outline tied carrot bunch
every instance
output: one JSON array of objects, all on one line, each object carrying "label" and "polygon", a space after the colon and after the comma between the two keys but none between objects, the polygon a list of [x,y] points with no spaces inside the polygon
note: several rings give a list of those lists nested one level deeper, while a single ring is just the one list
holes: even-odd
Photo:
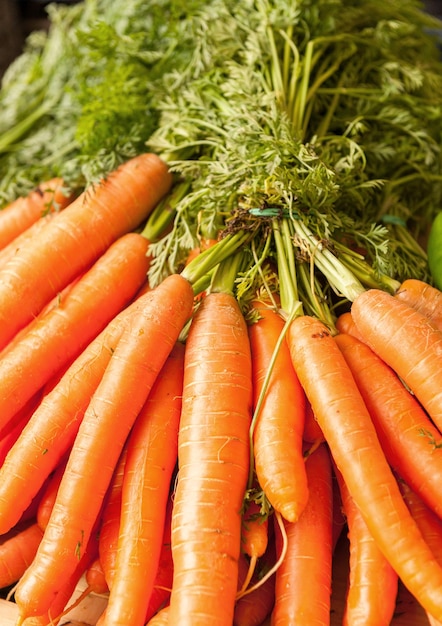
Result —
[{"label": "tied carrot bunch", "polygon": [[[275,259],[252,265],[254,241],[248,231],[226,232],[195,250],[180,270],[152,286],[148,279],[152,247],[144,235],[150,214],[166,208],[173,177],[160,157],[148,152],[124,163],[96,188],[70,197],[23,249],[19,242],[14,255],[0,271],[3,311],[14,311],[15,285],[34,295],[38,273],[24,267],[43,263],[43,248],[53,261],[45,285],[34,298],[26,298],[21,315],[3,330],[0,441],[0,583],[18,608],[17,626],[53,626],[92,593],[107,599],[96,626],[196,625],[239,626],[333,623],[334,559],[347,557],[347,591],[343,600],[342,623],[347,626],[391,624],[401,588],[405,588],[432,625],[442,623],[442,561],[437,537],[442,536],[439,484],[442,473],[442,438],[438,376],[442,357],[441,292],[427,282],[408,278],[394,291],[361,287],[345,308],[317,307],[318,315],[306,313],[299,298],[296,261],[287,237],[287,216],[271,217],[269,231],[275,242]],[[99,242],[91,242],[87,220],[98,225]],[[253,273],[249,294],[244,294],[242,278]],[[77,266],[64,262],[67,249],[78,257]],[[18,243],[34,224],[25,224],[15,238]],[[348,552],[336,551],[337,542],[348,544]],[[16,371],[27,372],[17,385]]]},{"label": "tied carrot bunch", "polygon": [[[440,150],[442,63],[428,28],[434,24],[410,0],[388,3],[372,0],[355,7],[354,2],[217,0],[207,2],[129,1],[86,0],[84,8],[52,9],[53,26],[40,51],[31,40],[20,79],[11,70],[0,92],[0,174],[0,393],[0,585],[17,606],[17,626],[54,626],[90,593],[107,599],[96,626],[291,626],[334,625],[334,559],[346,558],[347,585],[342,615],[344,626],[389,626],[405,589],[431,626],[442,624],[442,508],[439,495],[442,470],[442,294],[434,285],[422,242],[442,189]],[[61,127],[53,146],[46,141],[56,119]],[[28,79],[48,67],[46,86]],[[23,99],[24,82],[32,85],[29,102]]]}]

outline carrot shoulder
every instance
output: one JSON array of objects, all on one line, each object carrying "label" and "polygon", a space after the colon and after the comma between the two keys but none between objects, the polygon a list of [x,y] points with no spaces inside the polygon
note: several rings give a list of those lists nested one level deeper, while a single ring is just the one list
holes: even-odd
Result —
[{"label": "carrot shoulder", "polygon": [[442,332],[424,315],[396,297],[380,290],[370,289],[360,294],[352,304],[352,315],[356,325],[364,340],[382,360],[392,368],[416,396],[438,428],[442,431]]},{"label": "carrot shoulder", "polygon": [[241,545],[241,509],[246,488],[249,466],[249,433],[252,397],[250,348],[246,324],[235,298],[228,293],[212,292],[203,298],[190,327],[186,345],[182,410],[179,435],[179,465],[172,520],[172,549],[174,572],[168,622],[170,626],[207,626],[232,626],[238,576],[238,562]]},{"label": "carrot shoulder", "polygon": [[86,191],[52,219],[33,241],[31,245],[21,248],[0,272],[0,350],[4,347],[19,329],[28,323],[56,293],[88,267],[120,236],[137,228],[169,188],[171,183],[171,176],[165,163],[155,155],[147,153],[137,156],[125,163],[94,189]]},{"label": "carrot shoulder", "polygon": [[361,395],[344,358],[329,331],[319,320],[306,316],[301,316],[292,321],[288,333],[293,363],[320,425],[337,467],[340,471],[350,492],[378,546],[404,583],[424,608],[437,619],[442,619],[442,571],[406,506],[380,444],[372,421]]},{"label": "carrot shoulder", "polygon": [[193,308],[193,291],[191,285],[179,275],[171,275],[154,289],[143,296],[143,305],[123,334],[84,415],[67,463],[51,516],[35,559],[20,581],[14,596],[22,618],[43,613],[48,609],[57,592],[75,569],[91,534],[98,517],[115,468],[127,438],[135,420]]}]

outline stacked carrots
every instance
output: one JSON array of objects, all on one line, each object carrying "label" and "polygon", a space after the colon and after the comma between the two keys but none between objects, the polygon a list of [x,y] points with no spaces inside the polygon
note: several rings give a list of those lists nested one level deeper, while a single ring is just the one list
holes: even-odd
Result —
[{"label": "stacked carrots", "polygon": [[[203,265],[196,259],[151,289],[146,278],[149,265],[149,243],[141,233],[144,222],[173,184],[166,164],[153,154],[142,154],[127,162],[93,190],[52,200],[39,190],[16,206],[38,202],[32,220],[23,221],[10,238],[1,239],[4,251],[12,240],[15,250],[0,266],[0,587],[10,587],[20,615],[16,626],[48,626],[59,622],[81,577],[87,578],[87,592],[105,593],[109,599],[98,626],[202,626],[329,625],[334,551],[340,532],[346,526],[350,544],[349,575],[344,625],[389,625],[394,614],[399,581],[413,594],[433,625],[442,624],[442,510],[439,493],[442,459],[441,369],[442,351],[442,292],[417,280],[405,281],[394,295],[375,289],[364,290],[338,319],[334,330],[313,316],[300,314],[286,320],[281,316],[278,299],[257,294],[245,311],[234,296],[234,281],[243,258],[236,252],[219,259],[208,248]],[[12,204],[3,215],[15,213]]]}]

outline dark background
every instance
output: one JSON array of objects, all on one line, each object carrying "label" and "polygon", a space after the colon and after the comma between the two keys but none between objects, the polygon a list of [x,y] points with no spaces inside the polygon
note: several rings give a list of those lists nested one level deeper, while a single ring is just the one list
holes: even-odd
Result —
[{"label": "dark background", "polygon": [[[20,54],[24,40],[30,32],[45,28],[47,24],[45,6],[49,4],[48,0],[0,0],[0,78],[13,59]],[[437,16],[442,19],[442,0],[427,0],[424,4],[427,11]],[[64,0],[63,4],[74,4],[79,0]]]}]

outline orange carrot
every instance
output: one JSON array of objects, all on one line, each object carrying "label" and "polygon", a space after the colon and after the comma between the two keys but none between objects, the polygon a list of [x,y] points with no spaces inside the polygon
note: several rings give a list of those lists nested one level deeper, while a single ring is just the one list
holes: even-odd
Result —
[{"label": "orange carrot", "polygon": [[[332,494],[331,465],[329,453],[325,445],[321,444],[306,460],[306,466],[310,496],[304,511],[297,522],[284,522],[287,539],[287,551],[281,565],[276,572],[275,589],[275,603],[272,615],[272,626],[283,626],[293,624],[309,626],[313,624],[329,624],[330,616],[332,565]],[[281,536],[278,531],[276,535],[278,553],[280,550]]]},{"label": "orange carrot", "polygon": [[143,626],[159,563],[166,512],[172,475],[177,461],[178,436],[183,380],[184,344],[177,343],[172,350],[138,416],[128,440],[122,490],[122,503],[114,578],[112,582],[107,608],[99,620],[98,625]]},{"label": "orange carrot", "polygon": [[345,359],[357,384],[375,426],[378,437],[390,466],[417,491],[429,506],[433,508],[438,515],[442,517],[442,503],[440,497],[440,487],[442,479],[442,437],[413,395],[411,395],[388,365],[373,352],[370,347],[351,336],[343,334],[335,336],[335,340]]},{"label": "orange carrot", "polygon": [[61,482],[66,466],[68,454],[60,462],[58,466],[48,480],[45,488],[40,498],[36,516],[36,521],[43,532],[46,529],[56,498],[59,486]]},{"label": "orange carrot", "polygon": [[426,316],[442,331],[442,292],[437,288],[423,281],[416,279],[405,279],[396,292],[395,297],[406,303]]},{"label": "orange carrot", "polygon": [[234,296],[226,292],[211,291],[201,302],[191,323],[186,343],[183,397],[179,436],[179,468],[174,499],[172,526],[172,549],[174,572],[169,614],[169,625],[231,626],[237,589],[238,566],[241,544],[241,510],[246,488],[249,466],[249,429],[251,421],[252,388],[250,347],[245,320]]},{"label": "orange carrot", "polygon": [[335,326],[339,333],[350,334],[354,336],[358,336],[358,332],[352,316],[351,311],[347,311],[341,314],[337,319],[335,323]]},{"label": "orange carrot", "polygon": [[303,438],[304,442],[314,445],[316,445],[324,441],[324,436],[316,419],[313,412],[310,402],[306,400],[306,405],[304,425]]},{"label": "orange carrot", "polygon": [[240,594],[248,587],[249,583],[255,572],[258,559],[264,555],[268,546],[268,519],[267,515],[262,513],[260,504],[253,500],[246,503],[242,518],[241,545],[242,552],[249,557],[249,566],[247,575],[243,582],[243,586],[240,590]]},{"label": "orange carrot", "polygon": [[171,176],[164,162],[152,154],[142,154],[128,161],[92,190],[85,192],[51,220],[29,246],[20,249],[0,272],[0,350],[4,347],[17,331],[28,323],[41,310],[43,306],[82,271],[102,255],[112,242],[124,234],[133,230],[140,224],[170,187]]},{"label": "orange carrot", "polygon": [[0,589],[11,585],[19,580],[34,558],[43,535],[43,533],[35,521],[23,524],[19,524],[12,530],[8,533],[0,537]]},{"label": "orange carrot", "polygon": [[424,608],[437,619],[442,618],[442,569],[438,564],[404,503],[397,484],[380,444],[370,415],[347,364],[334,339],[324,324],[310,316],[301,316],[294,319],[290,326],[288,335],[293,363],[315,413],[337,466],[342,474],[348,488],[378,546],[404,583]]},{"label": "orange carrot", "polygon": [[115,574],[116,564],[116,557],[121,514],[122,492],[122,488],[127,451],[127,442],[126,442],[112,477],[105,499],[103,506],[103,510],[100,522],[99,543],[98,545],[100,561],[108,587],[111,588]]},{"label": "orange carrot", "polygon": [[405,502],[407,506],[439,563],[442,565],[442,520],[431,508],[426,505],[424,501],[410,485],[405,481],[399,477],[398,482],[399,487]]},{"label": "orange carrot", "polygon": [[[442,565],[442,521],[425,503],[415,491],[400,478],[398,482],[400,489],[409,510],[419,527],[428,544],[432,550],[438,562]],[[442,621],[434,619],[427,611],[427,616],[430,626],[442,626]]]},{"label": "orange carrot", "polygon": [[264,555],[268,545],[268,517],[263,515],[261,511],[261,505],[255,501],[251,501],[247,506],[242,516],[242,530],[241,541],[242,551],[248,556],[256,559]]},{"label": "orange carrot", "polygon": [[260,581],[272,567],[275,561],[275,544],[274,537],[267,545],[267,549],[259,559],[258,566],[252,579],[250,592],[240,597],[235,604],[233,626],[261,626],[266,618],[270,615],[274,604],[275,592],[275,575],[267,577],[260,585]]},{"label": "orange carrot", "polygon": [[33,413],[36,409],[42,398],[43,394],[43,390],[39,389],[13,417],[13,418],[10,422],[10,428],[5,429],[0,440],[0,467],[2,466],[8,453],[19,437],[24,428],[31,418]]},{"label": "orange carrot", "polygon": [[139,310],[140,302],[136,302],[114,318],[102,332],[87,347],[68,369],[51,391],[43,398],[7,455],[3,464],[0,468],[0,533],[4,533],[16,524],[21,514],[29,505],[51,472],[56,468],[64,454],[69,450],[72,445],[90,398],[96,389],[116,347],[124,329],[129,322],[131,316]]},{"label": "orange carrot", "polygon": [[109,594],[109,589],[106,580],[101,562],[98,555],[86,570],[85,577],[86,582],[88,591],[98,594]]},{"label": "orange carrot", "polygon": [[[0,377],[2,381],[0,396],[0,428],[5,426],[14,415],[53,375],[78,355],[87,345],[133,297],[144,281],[150,263],[146,255],[148,243],[140,234],[130,233],[119,239],[107,250],[59,303],[34,324],[32,322],[29,329],[11,350],[7,349],[0,359]],[[20,376],[20,381],[17,380],[17,372]]]},{"label": "orange carrot", "polygon": [[160,558],[155,578],[153,591],[150,597],[146,613],[146,622],[165,606],[169,604],[173,578],[173,564],[171,548],[171,525],[173,501],[170,497],[166,509],[166,515],[164,527]]},{"label": "orange carrot", "polygon": [[357,328],[373,351],[394,370],[416,396],[439,430],[442,430],[442,369],[440,365],[442,354],[442,333],[427,317],[396,297],[380,290],[370,289],[360,294],[352,304],[352,314]]},{"label": "orange carrot", "polygon": [[[261,487],[273,508],[289,521],[296,521],[305,507],[308,497],[307,479],[302,451],[302,441],[305,417],[305,395],[291,363],[290,353],[285,338],[278,346],[278,341],[283,333],[284,321],[274,309],[255,301],[252,305],[252,310],[259,315],[259,319],[249,325],[249,333],[252,357],[255,421],[253,436],[253,446],[256,476]],[[271,367],[267,385],[265,379]],[[276,358],[272,361],[275,349],[277,351]],[[262,402],[259,397],[264,390]]]},{"label": "orange carrot", "polygon": [[83,550],[82,555],[78,558],[74,569],[64,581],[57,593],[52,599],[50,604],[45,612],[38,615],[30,616],[22,622],[24,626],[52,626],[58,624],[62,617],[73,608],[78,605],[83,598],[91,592],[87,588],[83,592],[75,601],[71,602],[73,594],[80,580],[90,565],[96,558],[98,551],[97,528],[95,527],[87,544]]},{"label": "orange carrot", "polygon": [[349,492],[340,472],[336,470],[344,511],[348,526],[348,535],[350,548],[349,575],[347,592],[344,609],[343,626],[389,626],[395,611],[398,586],[398,576],[376,544]]},{"label": "orange carrot", "polygon": [[0,210],[0,249],[4,247],[29,227],[43,216],[63,209],[73,200],[73,194],[65,193],[62,179],[55,178],[39,185],[26,196],[19,197],[4,208]]},{"label": "orange carrot", "polygon": [[75,439],[59,489],[51,516],[35,559],[19,582],[15,595],[22,621],[28,616],[41,614],[49,608],[53,599],[74,570],[88,542],[100,511],[114,471],[128,435],[160,371],[193,309],[193,290],[189,282],[179,275],[170,275],[153,290],[140,297],[141,308],[124,331],[100,382],[89,403]]}]

